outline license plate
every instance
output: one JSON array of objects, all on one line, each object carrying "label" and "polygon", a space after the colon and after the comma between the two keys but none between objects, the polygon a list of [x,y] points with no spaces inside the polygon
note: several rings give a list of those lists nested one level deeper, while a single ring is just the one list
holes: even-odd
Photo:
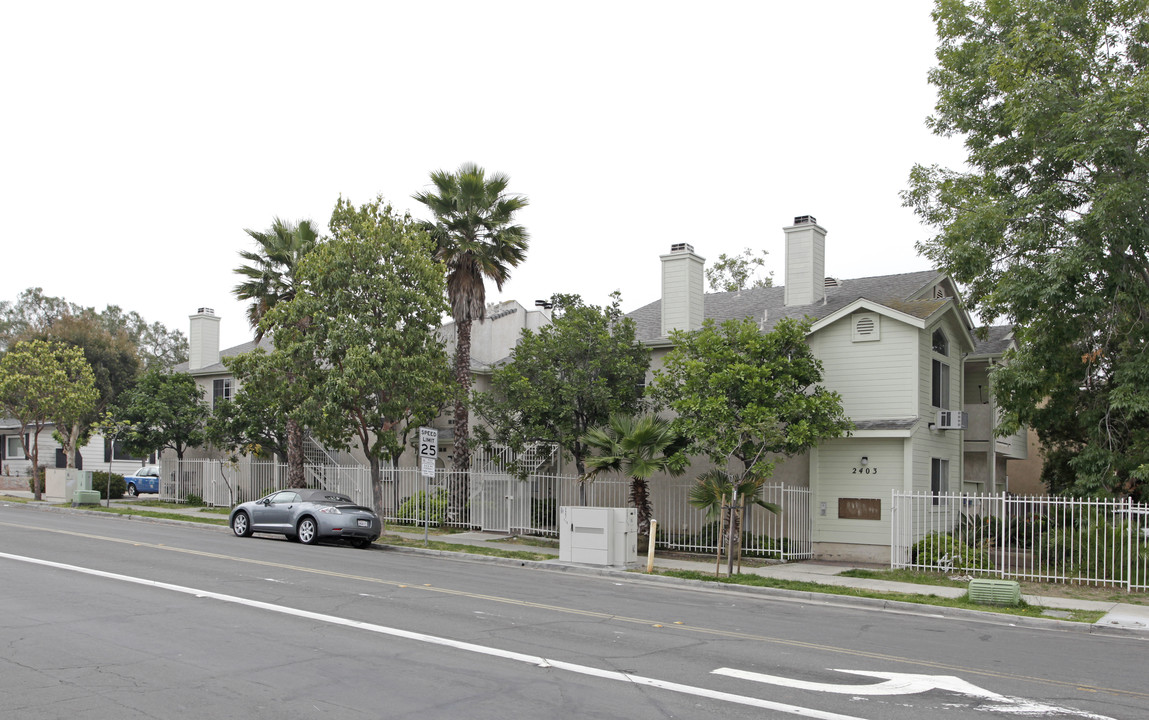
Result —
[{"label": "license plate", "polygon": [[370,525],[369,521],[365,519],[358,519],[357,522],[358,526],[362,527],[366,527]]}]

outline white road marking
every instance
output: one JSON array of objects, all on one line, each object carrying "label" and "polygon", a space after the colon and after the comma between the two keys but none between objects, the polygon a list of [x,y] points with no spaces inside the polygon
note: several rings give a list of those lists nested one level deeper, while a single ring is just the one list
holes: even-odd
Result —
[{"label": "white road marking", "polygon": [[82,567],[0,552],[0,557],[33,564],[190,595],[198,598],[211,599],[302,618],[431,644],[525,663],[542,668],[548,668],[710,699],[781,712],[819,720],[865,720],[862,718],[781,703],[615,671],[597,668],[505,650],[318,613],[177,585]]},{"label": "white road marking", "polygon": [[721,668],[711,671],[716,674],[810,691],[860,696],[902,695],[923,693],[936,689],[980,698],[997,704],[983,709],[995,712],[1034,716],[1073,716],[1087,718],[1091,720],[1115,720],[1108,717],[1074,709],[1047,705],[1022,698],[1009,697],[976,686],[956,676],[929,675],[838,669],[834,671],[870,677],[883,678],[886,682],[864,685],[819,683],[728,668]]}]

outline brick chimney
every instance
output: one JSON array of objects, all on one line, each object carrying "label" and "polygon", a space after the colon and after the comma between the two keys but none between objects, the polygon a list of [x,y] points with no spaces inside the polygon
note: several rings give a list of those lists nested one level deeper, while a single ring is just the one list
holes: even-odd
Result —
[{"label": "brick chimney", "polygon": [[825,239],[827,231],[818,225],[813,215],[795,217],[793,226],[784,228],[785,239],[785,274],[784,301],[786,306],[801,306],[823,301],[825,297]]},{"label": "brick chimney", "polygon": [[190,316],[189,351],[189,370],[197,370],[220,362],[219,333],[220,318],[215,315],[212,308],[200,307],[196,313]]},{"label": "brick chimney", "polygon": [[662,265],[661,334],[664,338],[672,330],[694,330],[700,328],[703,320],[703,271],[705,259],[694,253],[693,247],[686,243],[673,244],[669,253],[660,257]]}]

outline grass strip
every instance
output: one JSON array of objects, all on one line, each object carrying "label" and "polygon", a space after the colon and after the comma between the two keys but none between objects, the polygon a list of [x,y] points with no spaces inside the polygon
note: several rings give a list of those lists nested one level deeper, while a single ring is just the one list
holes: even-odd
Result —
[{"label": "grass strip", "polygon": [[541,561],[553,559],[554,555],[524,551],[508,550],[494,547],[463,545],[431,540],[426,545],[422,539],[413,539],[391,535],[383,535],[377,542],[383,544],[406,547],[431,549],[441,551],[456,552],[522,560]]},{"label": "grass strip", "polygon": [[112,506],[112,507],[85,505],[79,508],[117,515],[176,520],[205,524],[227,526],[227,517],[214,517],[208,514],[172,513],[168,512],[144,510]]},{"label": "grass strip", "polygon": [[[811,582],[785,580],[751,574],[716,577],[712,574],[696,571],[666,570],[657,572],[662,575],[700,581],[773,588],[856,597],[861,597],[934,606],[964,609],[1026,617],[1049,618],[1044,612],[1045,608],[1024,603],[1015,607],[986,605],[972,602],[965,596],[958,598],[948,598],[930,594],[914,594],[878,591],[820,584]],[[1094,623],[1106,613],[1100,611],[1078,610],[1067,610],[1069,617],[1057,618],[1075,622]]]}]

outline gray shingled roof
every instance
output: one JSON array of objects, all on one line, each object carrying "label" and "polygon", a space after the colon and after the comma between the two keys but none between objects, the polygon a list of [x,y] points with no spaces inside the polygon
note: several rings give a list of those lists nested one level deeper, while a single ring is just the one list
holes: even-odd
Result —
[{"label": "gray shingled roof", "polygon": [[[704,319],[712,319],[719,322],[750,317],[760,321],[766,315],[765,329],[770,329],[780,318],[826,317],[859,299],[864,298],[917,317],[926,318],[944,304],[946,300],[914,299],[920,291],[936,283],[944,275],[936,270],[843,280],[838,281],[838,286],[826,288],[827,302],[787,307],[784,303],[784,287],[757,288],[733,292],[707,293],[704,298]],[[666,337],[661,334],[661,300],[657,300],[628,314],[637,323],[637,340],[645,342],[654,342]]]},{"label": "gray shingled roof", "polygon": [[975,346],[971,354],[975,356],[1000,356],[1014,344],[1013,334],[1015,326],[1008,325],[986,327],[986,339],[979,338],[980,332],[974,334]]},{"label": "gray shingled roof", "polygon": [[[254,340],[220,351],[221,358],[234,356],[249,352],[259,347],[270,353],[274,348],[270,337],[266,336],[257,343]],[[227,369],[221,361],[217,363],[194,370],[194,374],[205,374],[228,373]],[[189,362],[184,362],[172,367],[173,372],[189,373]]]}]

